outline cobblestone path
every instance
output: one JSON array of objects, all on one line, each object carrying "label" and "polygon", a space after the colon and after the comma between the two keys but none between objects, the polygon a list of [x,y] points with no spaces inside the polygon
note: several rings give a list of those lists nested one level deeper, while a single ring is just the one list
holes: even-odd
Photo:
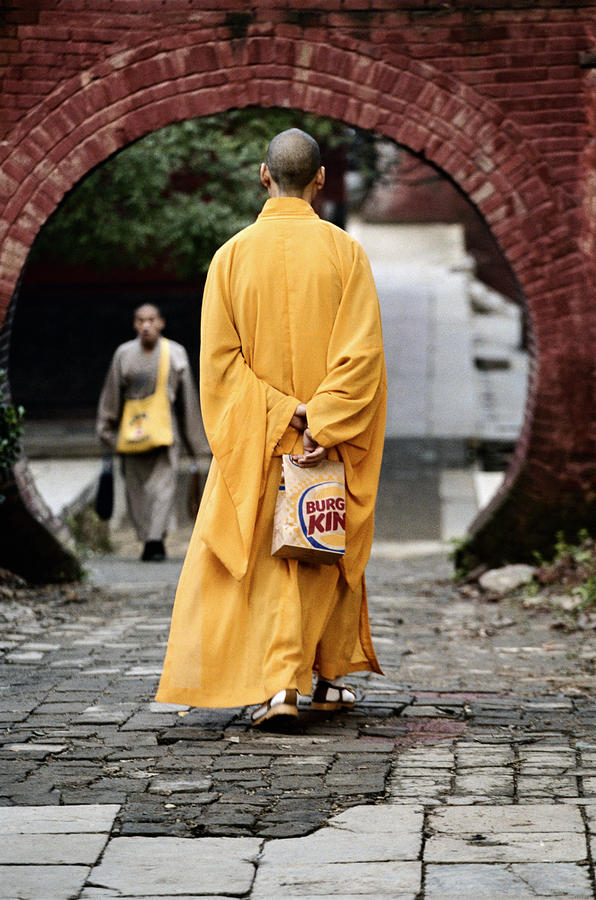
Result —
[{"label": "cobblestone path", "polygon": [[[355,710],[328,720],[310,712],[306,700],[296,734],[278,735],[252,731],[245,710],[200,710],[152,703],[165,647],[172,599],[171,586],[109,594],[92,587],[45,590],[38,599],[29,591],[6,592],[0,610],[4,620],[1,653],[0,841],[0,897],[62,898],[237,896],[242,897],[326,896],[449,897],[594,896],[593,853],[596,847],[596,717],[593,633],[552,629],[552,618],[513,601],[494,604],[463,596],[454,588],[445,556],[404,560],[374,559],[368,577],[373,634],[385,676],[354,676],[360,698]],[[216,854],[204,863],[205,879],[188,884],[187,847]],[[325,857],[326,835],[349,834],[351,850],[339,860]],[[289,875],[309,846],[318,874],[315,881]],[[144,885],[141,872],[175,864],[178,876]],[[76,819],[77,808],[88,826],[63,822],[65,813]],[[228,845],[187,839],[245,839]],[[39,892],[40,866],[45,873],[46,894]],[[384,848],[382,835],[391,835],[392,855]],[[337,863],[361,868],[340,874]],[[292,849],[291,863],[279,852]]]}]

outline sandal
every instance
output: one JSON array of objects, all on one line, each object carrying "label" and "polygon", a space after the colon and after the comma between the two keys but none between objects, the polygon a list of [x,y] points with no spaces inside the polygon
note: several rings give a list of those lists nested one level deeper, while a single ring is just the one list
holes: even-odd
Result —
[{"label": "sandal", "polygon": [[344,708],[349,709],[353,708],[356,702],[356,692],[354,688],[344,685],[336,687],[329,682],[323,680],[319,680],[316,686],[312,697],[311,708],[314,710],[332,711]]},{"label": "sandal", "polygon": [[270,699],[254,710],[251,716],[251,724],[258,727],[274,718],[278,720],[280,725],[288,722],[292,719],[298,718],[297,693],[296,689],[286,689],[278,692]]}]

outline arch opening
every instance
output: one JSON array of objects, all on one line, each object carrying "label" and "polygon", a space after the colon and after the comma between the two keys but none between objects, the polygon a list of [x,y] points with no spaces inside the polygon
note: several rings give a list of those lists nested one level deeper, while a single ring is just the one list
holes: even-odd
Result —
[{"label": "arch opening", "polygon": [[[165,30],[159,48],[144,35],[132,36],[126,53],[118,52],[62,83],[19,121],[2,146],[6,177],[2,186],[7,196],[0,253],[0,316],[7,309],[22,267],[37,232],[70,188],[89,170],[125,145],[162,126],[235,107],[281,105],[315,113],[320,110],[335,118],[379,133],[419,154],[448,174],[484,216],[520,282],[533,320],[535,345],[524,424],[503,488],[475,523],[467,557],[469,564],[531,559],[535,548],[548,552],[559,528],[571,535],[593,520],[593,460],[587,422],[593,423],[593,399],[584,383],[572,379],[578,365],[586,372],[594,365],[585,323],[594,321],[589,302],[594,276],[593,260],[578,236],[578,219],[584,214],[550,170],[548,162],[497,104],[427,61],[390,57],[333,33],[326,38],[280,35],[273,25],[266,35],[247,33],[241,41],[212,39],[203,29]],[[566,345],[557,342],[561,315],[566,323]]]},{"label": "arch opening", "polygon": [[[482,219],[445,175],[381,134],[356,130],[342,123],[319,120],[319,139],[344,131],[344,138],[323,149],[331,184],[320,205],[320,213],[355,233],[368,250],[379,285],[388,351],[390,405],[385,466],[379,496],[377,540],[441,540],[459,537],[495,490],[480,481],[487,444],[477,409],[481,375],[474,365],[473,312],[483,311],[485,344],[490,316],[502,326],[509,321],[508,338],[515,330],[504,294],[491,289],[488,280],[513,293],[511,272]],[[25,274],[13,330],[11,372],[14,395],[38,420],[28,432],[28,455],[40,458],[59,432],[64,451],[74,457],[97,455],[92,418],[109,360],[116,344],[129,337],[132,309],[147,300],[162,307],[172,338],[186,345],[192,360],[198,360],[198,318],[204,266],[192,274],[184,261],[177,276],[169,270],[162,252],[143,257],[138,272],[121,262],[119,230],[111,248],[89,256],[84,266],[72,253],[67,266],[55,259],[57,221],[70,213],[77,227],[102,215],[80,202],[84,215],[77,211],[75,186],[39,236]],[[286,110],[276,122],[275,111],[244,110],[263,124],[264,139],[291,123],[313,130],[314,118]],[[189,172],[184,163],[171,179],[187,194],[205,182],[205,171]],[[495,433],[493,454],[510,450],[520,428],[521,408],[518,403],[506,439]],[[259,188],[233,220],[251,222],[264,199]],[[79,376],[75,381],[56,370],[52,356],[69,360]],[[35,461],[32,467],[41,484],[55,478],[55,470]],[[82,180],[81,186],[101,187],[101,165]],[[210,235],[212,249],[204,255],[205,264],[227,234]],[[137,168],[140,146],[155,144],[154,132],[136,143]],[[483,282],[474,276],[481,264],[489,275]],[[43,312],[49,303],[55,314],[49,324]],[[71,225],[64,247],[76,236]],[[445,362],[454,358],[459,364],[446,370]],[[258,159],[251,161],[255,186]],[[90,240],[78,233],[82,249]],[[490,468],[504,469],[503,458]],[[122,181],[126,166],[114,176]],[[223,176],[226,164],[219,162],[219,174]],[[116,154],[123,160],[127,148]]]}]

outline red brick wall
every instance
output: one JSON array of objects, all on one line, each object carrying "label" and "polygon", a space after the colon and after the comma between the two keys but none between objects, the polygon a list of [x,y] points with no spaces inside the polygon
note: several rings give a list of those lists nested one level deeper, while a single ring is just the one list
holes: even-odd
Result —
[{"label": "red brick wall", "polygon": [[539,2],[476,0],[473,7],[458,0],[334,0],[289,4],[275,0],[256,2],[193,0],[8,0],[0,37],[1,121],[0,317],[8,305],[21,268],[36,233],[72,185],[106,157],[147,132],[177,120],[243,105],[285,105],[329,115],[386,134],[440,166],[467,194],[487,220],[522,286],[534,328],[535,353],[525,426],[508,479],[509,496],[503,494],[483,517],[491,526],[479,528],[479,554],[488,553],[484,534],[511,533],[521,540],[520,525],[552,530],[551,513],[571,526],[593,520],[595,416],[593,395],[594,335],[594,73],[580,66],[580,54],[596,50],[596,2]]}]

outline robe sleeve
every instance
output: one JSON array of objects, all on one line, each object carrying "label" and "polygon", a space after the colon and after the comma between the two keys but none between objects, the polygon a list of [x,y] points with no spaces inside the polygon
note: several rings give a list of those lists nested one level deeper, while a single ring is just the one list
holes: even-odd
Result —
[{"label": "robe sleeve", "polygon": [[96,433],[105,448],[115,451],[118,430],[122,411],[122,397],[120,367],[120,355],[117,350],[112,359],[99,400],[96,421]]},{"label": "robe sleeve", "polygon": [[369,262],[361,247],[355,244],[355,253],[333,328],[327,354],[327,374],[307,405],[307,420],[314,439],[327,448],[348,442],[363,455],[369,448],[369,431],[383,397],[385,375],[382,333],[378,299]]},{"label": "robe sleeve", "polygon": [[383,449],[386,405],[386,379],[379,303],[368,259],[360,245],[356,245],[329,343],[327,355],[327,372],[307,406],[307,420],[314,439],[325,447],[332,448],[330,456],[338,456],[344,462],[346,485],[346,554],[339,565],[353,590],[362,578],[372,544],[374,524],[374,508]]},{"label": "robe sleeve", "polygon": [[275,447],[281,441],[299,401],[274,388],[252,371],[243,356],[240,337],[235,325],[229,286],[229,254],[220,250],[214,257],[207,278],[203,299],[201,335],[200,394],[205,429],[215,461],[212,488],[200,518],[200,536],[235,578],[241,579],[247,570],[260,497],[264,488],[266,474]]}]

